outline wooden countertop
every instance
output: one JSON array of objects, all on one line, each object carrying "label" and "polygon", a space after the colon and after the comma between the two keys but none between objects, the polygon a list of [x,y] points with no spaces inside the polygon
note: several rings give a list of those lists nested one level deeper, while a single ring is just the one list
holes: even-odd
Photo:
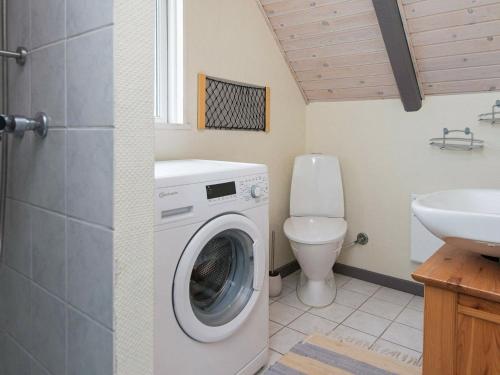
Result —
[{"label": "wooden countertop", "polygon": [[454,248],[449,245],[445,245],[415,271],[412,275],[414,279],[425,284],[458,292],[486,299],[500,303],[500,264],[486,259],[476,253]]}]

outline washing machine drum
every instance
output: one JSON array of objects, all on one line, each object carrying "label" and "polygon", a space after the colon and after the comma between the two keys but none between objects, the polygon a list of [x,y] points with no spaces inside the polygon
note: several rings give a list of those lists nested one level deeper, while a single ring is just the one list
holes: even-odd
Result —
[{"label": "washing machine drum", "polygon": [[173,295],[173,302],[176,317],[182,329],[193,339],[203,342],[213,342],[222,340],[230,336],[247,320],[259,297],[265,275],[265,248],[262,237],[254,223],[244,216],[235,214],[227,214],[214,219],[201,228],[189,242],[179,262],[174,280]]}]

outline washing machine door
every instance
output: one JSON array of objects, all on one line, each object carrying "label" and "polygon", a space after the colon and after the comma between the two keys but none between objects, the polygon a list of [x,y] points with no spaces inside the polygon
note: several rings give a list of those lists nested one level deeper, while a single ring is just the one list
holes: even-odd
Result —
[{"label": "washing machine door", "polygon": [[176,318],[184,332],[194,339],[201,342],[214,342],[222,340],[233,334],[247,320],[258,300],[265,279],[266,255],[266,246],[258,229],[254,223],[243,215],[227,214],[216,218],[205,224],[192,238],[185,249],[178,264],[173,284],[173,302]]}]

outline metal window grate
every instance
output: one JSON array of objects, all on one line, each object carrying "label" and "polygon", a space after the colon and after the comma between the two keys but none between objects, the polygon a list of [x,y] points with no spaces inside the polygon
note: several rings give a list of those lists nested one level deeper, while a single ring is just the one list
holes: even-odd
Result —
[{"label": "metal window grate", "polygon": [[262,87],[233,82],[217,78],[209,77],[199,74],[199,88],[198,109],[199,113],[198,124],[198,128],[209,129],[241,130],[258,131],[269,131],[269,109],[270,91],[268,87]]}]

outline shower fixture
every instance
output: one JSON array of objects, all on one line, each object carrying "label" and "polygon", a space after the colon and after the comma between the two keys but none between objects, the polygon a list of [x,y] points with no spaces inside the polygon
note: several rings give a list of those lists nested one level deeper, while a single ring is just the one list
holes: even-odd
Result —
[{"label": "shower fixture", "polygon": [[2,130],[7,133],[14,133],[15,136],[22,137],[26,131],[33,131],[42,138],[46,137],[48,130],[48,126],[49,120],[47,115],[43,112],[38,112],[34,118],[29,118],[21,116],[13,115],[0,115],[0,131]]},{"label": "shower fixture", "polygon": [[28,53],[27,49],[24,47],[18,47],[15,52],[13,51],[0,50],[0,57],[12,58],[15,59],[18,64],[22,66],[26,63],[26,61]]}]

